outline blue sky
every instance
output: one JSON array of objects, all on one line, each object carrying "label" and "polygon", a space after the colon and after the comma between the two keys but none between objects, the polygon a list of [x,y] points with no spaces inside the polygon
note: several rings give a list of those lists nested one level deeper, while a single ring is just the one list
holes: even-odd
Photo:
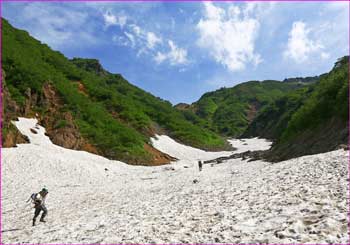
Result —
[{"label": "blue sky", "polygon": [[34,37],[70,58],[75,57],[94,58],[99,59],[104,68],[113,73],[120,73],[133,84],[175,104],[181,102],[191,103],[197,100],[203,93],[223,87],[231,87],[244,81],[272,79],[281,80],[288,77],[309,76],[322,74],[330,70],[337,59],[349,53],[349,8],[347,2],[297,2],[292,3],[262,2],[224,2],[219,3],[205,2],[136,2],[132,3],[112,2],[87,2],[55,3],[39,2],[25,3],[4,2],[1,14],[15,27],[26,30]]}]

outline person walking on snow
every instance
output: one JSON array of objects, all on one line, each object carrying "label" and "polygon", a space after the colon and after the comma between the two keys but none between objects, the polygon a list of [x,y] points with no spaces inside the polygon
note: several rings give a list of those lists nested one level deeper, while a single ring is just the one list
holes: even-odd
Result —
[{"label": "person walking on snow", "polygon": [[199,172],[200,171],[202,170],[202,161],[198,161]]},{"label": "person walking on snow", "polygon": [[48,190],[45,188],[43,188],[40,192],[32,195],[34,197],[32,197],[34,205],[35,210],[33,220],[33,226],[35,226],[36,219],[39,215],[42,210],[43,212],[41,216],[40,221],[41,222],[46,222],[44,219],[48,212],[46,207],[45,204],[45,200],[48,193]]}]

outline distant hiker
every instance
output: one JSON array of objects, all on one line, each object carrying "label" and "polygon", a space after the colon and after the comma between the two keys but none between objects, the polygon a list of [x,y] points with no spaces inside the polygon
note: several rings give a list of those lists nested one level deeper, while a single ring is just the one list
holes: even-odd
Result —
[{"label": "distant hiker", "polygon": [[202,170],[202,163],[203,165],[202,161],[198,161],[199,172],[200,171]]},{"label": "distant hiker", "polygon": [[35,210],[34,214],[33,221],[32,225],[35,226],[36,219],[39,215],[42,210],[43,212],[41,216],[40,221],[41,222],[46,222],[44,219],[47,214],[47,209],[45,206],[45,200],[48,193],[48,189],[44,188],[38,193],[36,193],[32,194],[31,198],[34,205]]}]

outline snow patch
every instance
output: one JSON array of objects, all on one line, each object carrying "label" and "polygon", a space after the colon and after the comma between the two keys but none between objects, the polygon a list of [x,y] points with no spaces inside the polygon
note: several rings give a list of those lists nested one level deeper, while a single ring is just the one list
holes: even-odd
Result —
[{"label": "snow patch", "polygon": [[[14,148],[2,148],[2,243],[9,243],[162,243],[274,243],[278,244],[297,243],[349,243],[347,222],[348,202],[348,151],[341,150],[293,159],[273,164],[261,161],[248,162],[240,159],[232,159],[213,166],[205,164],[201,173],[195,163],[197,158],[204,160],[219,156],[223,153],[210,153],[179,144],[165,136],[159,136],[154,145],[182,160],[169,166],[145,167],[128,165],[85,152],[66,149],[52,144],[44,134],[44,128],[36,125],[36,120],[20,118],[16,125],[30,140],[31,144],[21,144]],[[44,185],[50,190],[46,202],[48,210],[47,223],[32,227],[33,208],[25,202],[32,192],[39,191]],[[230,142],[240,151],[268,147],[262,140],[251,139],[244,142],[234,140]],[[33,126],[37,133],[30,131]]]}]

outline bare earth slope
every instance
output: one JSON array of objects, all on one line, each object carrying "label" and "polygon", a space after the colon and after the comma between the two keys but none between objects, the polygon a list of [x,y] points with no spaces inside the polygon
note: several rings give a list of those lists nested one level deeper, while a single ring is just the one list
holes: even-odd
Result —
[{"label": "bare earth slope", "polygon": [[[215,243],[348,243],[347,225],[348,173],[348,151],[341,150],[293,159],[273,164],[260,161],[249,162],[236,159],[212,166],[204,165],[202,172],[198,172],[197,159],[206,160],[214,154],[181,145],[165,136],[159,136],[158,141],[153,141],[154,146],[172,155],[180,160],[172,165],[153,167],[132,166],[85,152],[66,149],[52,144],[44,134],[45,130],[36,124],[36,119],[21,119],[16,123],[22,134],[27,135],[31,143],[19,145],[15,148],[2,149],[2,243]],[[33,210],[25,201],[32,192],[40,190],[45,185],[49,190],[47,205],[49,212],[47,223],[32,227],[31,222]],[[244,142],[238,140],[231,143],[239,152],[243,147],[253,149],[257,147],[268,148],[270,144],[264,140],[253,139]],[[215,154],[227,155],[233,152],[223,152]],[[192,183],[195,178],[199,183]]]}]

